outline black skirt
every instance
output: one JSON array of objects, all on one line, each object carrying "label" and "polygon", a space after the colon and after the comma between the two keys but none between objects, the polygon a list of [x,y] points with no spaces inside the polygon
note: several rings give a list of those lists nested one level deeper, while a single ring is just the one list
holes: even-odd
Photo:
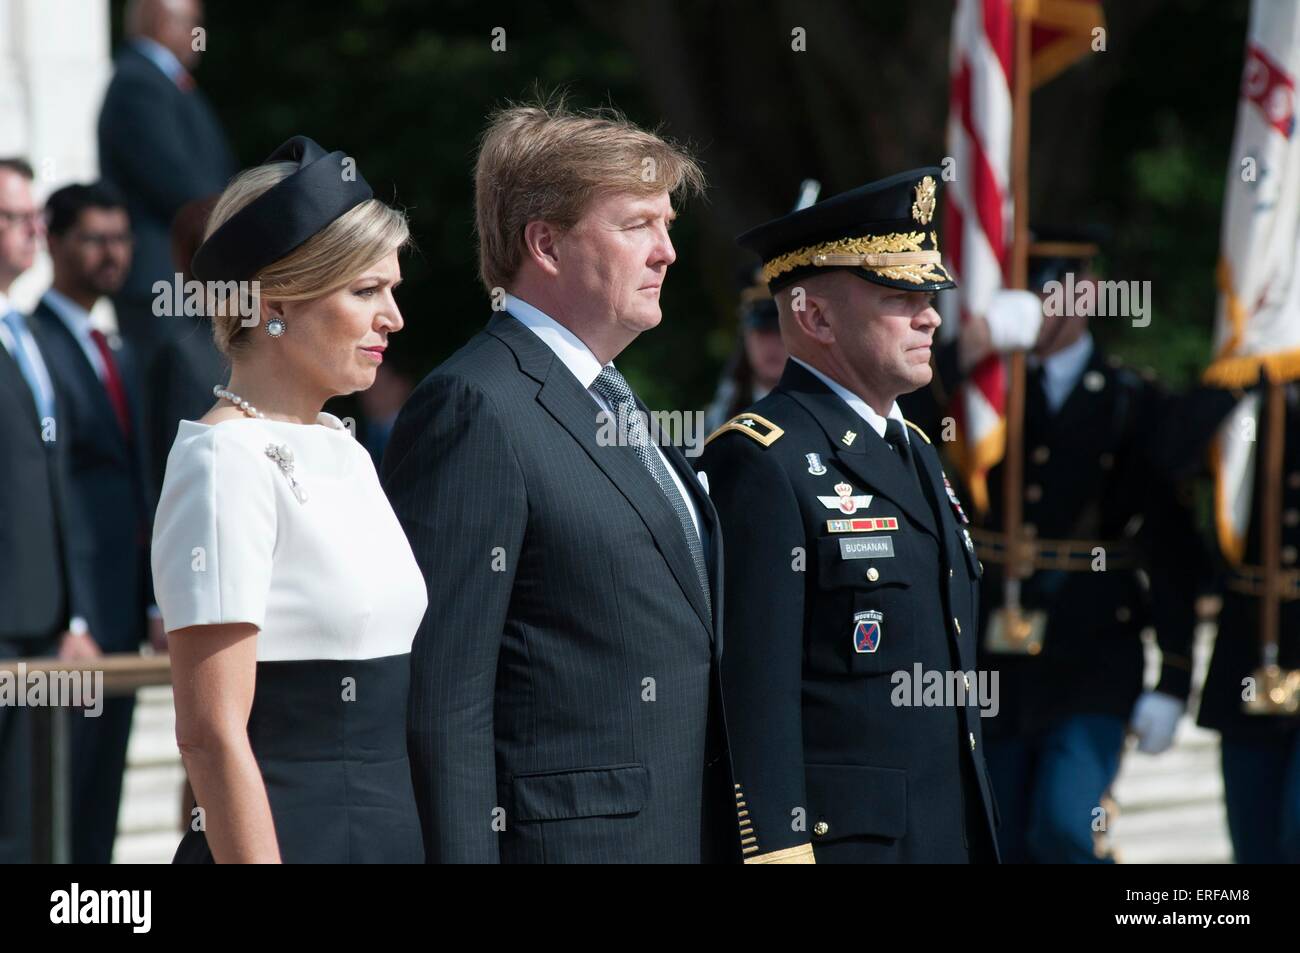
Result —
[{"label": "black skirt", "polygon": [[[286,863],[423,863],[424,852],[406,748],[406,704],[409,681],[409,653],[373,659],[258,662],[254,700],[248,724],[250,743],[265,783],[282,859]],[[173,863],[213,863],[204,831],[189,830],[178,847]]]}]

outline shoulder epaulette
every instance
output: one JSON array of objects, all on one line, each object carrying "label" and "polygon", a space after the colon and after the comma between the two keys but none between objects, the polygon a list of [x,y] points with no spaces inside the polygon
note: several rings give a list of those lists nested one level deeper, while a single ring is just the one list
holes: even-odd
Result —
[{"label": "shoulder epaulette", "polygon": [[721,434],[733,430],[742,432],[765,447],[769,446],[782,436],[784,432],[783,428],[756,414],[740,414],[725,423],[711,434],[705,441],[706,445]]},{"label": "shoulder epaulette", "polygon": [[906,425],[916,432],[928,444],[932,444],[932,442],[922,429],[914,423],[909,420],[905,420]]}]

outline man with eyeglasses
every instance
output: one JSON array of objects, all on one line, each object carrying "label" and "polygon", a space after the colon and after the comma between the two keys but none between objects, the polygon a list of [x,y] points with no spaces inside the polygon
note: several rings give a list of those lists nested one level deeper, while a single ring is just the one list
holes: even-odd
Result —
[{"label": "man with eyeglasses", "polygon": [[[91,324],[90,312],[100,298],[117,292],[130,269],[132,249],[131,224],[122,199],[105,184],[71,185],[53,192],[46,202],[46,225],[54,278],[31,318],[46,342],[46,358],[60,407],[60,438],[67,447],[69,492],[84,522],[85,555],[93,569],[87,580],[91,596],[89,620],[98,649],[106,654],[136,652],[147,636],[160,651],[166,644],[157,610],[152,605],[148,564],[152,504],[137,372],[130,348]],[[111,860],[134,698],[107,698],[100,718],[73,720],[72,857],[74,863],[107,863]]]},{"label": "man with eyeglasses", "polygon": [[[34,262],[44,230],[43,217],[32,196],[32,168],[22,159],[0,159],[0,558],[0,660],[57,656],[68,660],[98,654],[86,620],[85,598],[77,584],[81,576],[72,569],[68,536],[76,526],[66,512],[55,390],[38,333],[7,297],[11,286]],[[26,708],[0,705],[0,864],[31,862],[35,858],[32,837],[32,713]]]}]

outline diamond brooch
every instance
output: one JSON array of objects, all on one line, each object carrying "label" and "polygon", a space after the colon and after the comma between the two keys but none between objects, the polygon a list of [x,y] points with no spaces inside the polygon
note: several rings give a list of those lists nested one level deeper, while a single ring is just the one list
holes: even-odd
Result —
[{"label": "diamond brooch", "polygon": [[295,498],[301,503],[305,503],[308,497],[305,490],[293,475],[294,463],[293,453],[287,445],[268,444],[265,450],[265,454],[275,462],[288,481]]}]

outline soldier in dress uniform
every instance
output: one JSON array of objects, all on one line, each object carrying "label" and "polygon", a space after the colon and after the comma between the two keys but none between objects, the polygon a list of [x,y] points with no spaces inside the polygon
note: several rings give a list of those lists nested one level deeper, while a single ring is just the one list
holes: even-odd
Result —
[{"label": "soldier in dress uniform", "polygon": [[713,400],[705,412],[705,425],[710,432],[769,393],[780,379],[787,357],[780,333],[777,309],[765,282],[749,267],[742,272],[739,313],[740,333],[736,348],[728,361]]},{"label": "soldier in dress uniform", "polygon": [[[1007,540],[1004,530],[1003,462],[988,473],[988,506],[971,529],[982,565],[979,669],[999,672],[1000,712],[988,722],[986,754],[1002,819],[998,842],[1004,862],[1111,862],[1103,798],[1116,775],[1128,730],[1138,733],[1140,750],[1156,753],[1169,747],[1189,694],[1196,586],[1206,566],[1185,487],[1174,485],[1167,453],[1181,430],[1162,426],[1175,404],[1154,382],[1103,353],[1090,334],[1086,314],[1053,313],[1043,316],[1027,365],[1023,446],[1023,534],[1034,542],[1021,552],[1019,612],[1009,614],[1004,605]],[[1030,288],[1040,291],[1071,273],[1076,290],[1093,279],[1089,262],[1096,253],[1096,229],[1037,229],[1030,251]],[[1143,628],[1154,625],[1162,656],[1157,685],[1144,691]],[[939,369],[976,366],[983,355],[966,353],[960,363],[947,353],[935,362]],[[947,379],[943,389],[952,394],[960,379]]]},{"label": "soldier in dress uniform", "polygon": [[[1223,574],[1222,611],[1198,717],[1199,724],[1220,732],[1226,814],[1235,858],[1238,863],[1300,863],[1300,557],[1300,384],[1286,383],[1279,538],[1280,590],[1276,671],[1271,686],[1262,669],[1260,623],[1263,589],[1263,533],[1264,475],[1269,429],[1268,403],[1260,387],[1256,458],[1256,483],[1241,565],[1228,566]],[[1201,406],[1210,413],[1200,430],[1208,439],[1243,395],[1225,390],[1207,394]]]},{"label": "soldier in dress uniform", "polygon": [[699,465],[724,529],[727,595],[722,680],[732,739],[739,832],[746,862],[995,862],[995,811],[983,759],[975,666],[979,567],[965,524],[966,518],[927,435],[903,419],[896,398],[929,382],[932,335],[940,323],[932,293],[954,285],[940,258],[934,220],[940,169],[924,167],[846,192],[753,229],[738,240],[762,261],[790,358],[773,392],[723,425],[709,440]]}]

